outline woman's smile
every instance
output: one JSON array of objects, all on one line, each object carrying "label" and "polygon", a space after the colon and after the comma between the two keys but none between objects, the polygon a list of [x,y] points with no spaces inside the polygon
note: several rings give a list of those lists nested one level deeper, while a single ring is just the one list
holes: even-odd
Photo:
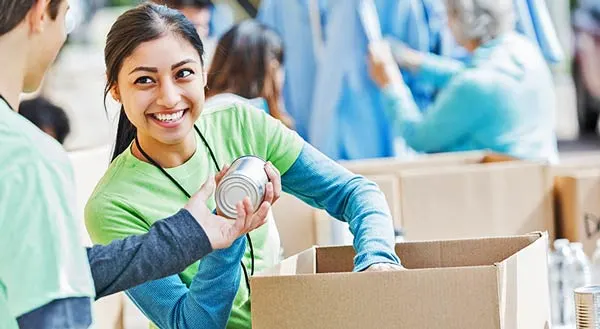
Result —
[{"label": "woman's smile", "polygon": [[189,108],[184,109],[171,111],[165,111],[152,113],[147,115],[151,120],[153,122],[161,127],[166,128],[172,128],[176,127],[183,121],[189,110]]}]

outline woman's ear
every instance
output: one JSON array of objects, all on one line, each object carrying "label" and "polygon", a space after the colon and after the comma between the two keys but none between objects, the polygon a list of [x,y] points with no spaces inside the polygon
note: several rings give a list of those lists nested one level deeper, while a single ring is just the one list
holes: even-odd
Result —
[{"label": "woman's ear", "polygon": [[50,9],[48,8],[50,1],[48,0],[41,0],[39,1],[35,1],[32,7],[27,15],[27,21],[29,25],[31,31],[35,33],[40,33],[44,31],[46,25],[50,19],[48,14]]},{"label": "woman's ear", "polygon": [[209,71],[205,69],[204,71],[203,69],[203,88],[206,88],[207,86],[208,72]]},{"label": "woman's ear", "polygon": [[110,89],[110,93],[113,99],[118,102],[121,103],[121,100],[117,85],[115,85]]}]

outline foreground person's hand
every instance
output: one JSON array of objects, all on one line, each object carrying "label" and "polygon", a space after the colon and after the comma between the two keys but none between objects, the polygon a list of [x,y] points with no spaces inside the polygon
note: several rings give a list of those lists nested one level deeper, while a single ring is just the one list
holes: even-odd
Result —
[{"label": "foreground person's hand", "polygon": [[[193,195],[185,207],[202,227],[207,235],[213,249],[221,249],[229,247],[236,239],[261,226],[266,223],[267,218],[271,205],[272,197],[264,201],[255,213],[251,203],[247,197],[236,205],[237,215],[236,219],[230,219],[217,215],[210,211],[206,204],[207,200],[211,197],[215,189],[215,178],[209,177],[200,190]],[[272,186],[266,191],[272,193]]]}]

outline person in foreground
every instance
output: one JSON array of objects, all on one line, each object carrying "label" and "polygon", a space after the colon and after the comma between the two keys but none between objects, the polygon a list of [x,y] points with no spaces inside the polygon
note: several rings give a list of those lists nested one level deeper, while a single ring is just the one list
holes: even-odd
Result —
[{"label": "person in foreground", "polygon": [[[38,329],[87,328],[92,324],[91,300],[178,272],[201,257],[219,257],[220,253],[234,253],[245,241],[239,237],[263,224],[270,207],[268,198],[256,214],[247,207],[239,208],[237,222],[215,215],[205,206],[214,186],[214,180],[209,179],[200,191],[167,218],[158,221],[143,235],[117,240],[106,246],[97,245],[84,250],[79,238],[80,224],[76,221],[73,207],[75,198],[73,175],[68,158],[60,144],[16,112],[19,107],[20,92],[33,92],[38,88],[48,67],[53,61],[66,38],[66,16],[68,9],[68,0],[0,0],[0,63],[4,63],[0,80],[0,189],[0,328],[34,328]],[[230,249],[212,252],[233,245]]]},{"label": "person in foreground", "polygon": [[555,130],[555,95],[551,73],[539,49],[525,37],[513,32],[515,13],[512,0],[446,0],[449,28],[457,41],[473,55],[467,66],[454,60],[416,52],[406,48],[404,52],[399,51],[405,66],[412,68],[419,77],[429,81],[441,89],[434,102],[421,114],[395,63],[389,45],[385,42],[372,44],[370,48],[370,59],[371,75],[376,84],[384,90],[386,111],[394,124],[396,133],[417,152],[429,153],[487,149],[521,158],[547,161],[553,163],[558,162],[557,141]]},{"label": "person in foreground", "polygon": [[[207,176],[222,171],[239,156],[254,155],[268,161],[266,168],[276,199],[282,190],[298,197],[313,206],[326,209],[335,218],[347,222],[354,237],[354,271],[402,270],[394,248],[394,236],[391,215],[383,194],[374,183],[351,173],[313,148],[278,120],[244,102],[225,104],[218,107],[204,108],[204,87],[206,83],[202,60],[203,46],[192,24],[176,11],[153,4],[144,4],[126,12],[118,18],[108,33],[105,53],[108,81],[106,92],[123,105],[112,163],[92,194],[85,208],[86,226],[94,242],[105,243],[132,235],[145,233],[151,223],[185,204],[187,197]],[[251,295],[247,278],[241,275],[242,271],[250,275],[275,265],[280,259],[280,241],[274,221],[268,221],[264,226],[250,233],[241,267],[237,257],[204,259],[176,275],[143,284],[128,290],[127,294],[151,321],[160,328],[251,328]],[[208,300],[198,299],[205,295],[213,296]],[[199,279],[213,276],[211,281]],[[231,312],[227,307],[234,300]],[[216,204],[211,198],[210,208]]]}]

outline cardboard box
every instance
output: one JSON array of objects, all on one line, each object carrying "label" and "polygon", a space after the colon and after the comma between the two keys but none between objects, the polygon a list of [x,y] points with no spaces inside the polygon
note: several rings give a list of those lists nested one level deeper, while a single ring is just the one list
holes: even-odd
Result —
[{"label": "cardboard box", "polygon": [[407,240],[467,238],[481,236],[496,236],[522,234],[533,231],[549,231],[550,237],[554,237],[553,190],[552,181],[546,166],[540,163],[517,161],[472,165],[462,165],[405,170],[398,173],[400,189],[401,224]]},{"label": "cardboard box", "polygon": [[600,169],[578,168],[567,170],[564,168],[560,168],[560,174],[555,177],[555,189],[558,227],[559,231],[558,236],[566,238],[572,241],[578,241],[583,243],[586,254],[591,257],[596,247],[596,242],[600,237]]},{"label": "cardboard box", "polygon": [[[549,231],[550,237],[554,237],[554,223],[552,185],[551,175],[544,164],[535,162],[521,161],[505,155],[486,152],[459,152],[423,156],[407,162],[390,158],[342,162],[351,171],[361,174],[383,173],[397,175],[400,192],[400,199],[396,201],[400,208],[399,220],[395,217],[395,226],[403,230],[406,239],[412,240],[433,239],[446,239],[521,234],[533,231]],[[452,220],[446,220],[450,214]]]},{"label": "cardboard box", "polygon": [[459,165],[482,164],[509,161],[516,161],[516,159],[502,154],[482,151],[472,151],[468,152],[462,152],[444,153],[423,155],[412,159],[407,160],[395,158],[381,158],[343,161],[339,163],[352,172],[363,175],[371,175],[394,174],[404,170],[428,167],[439,167]]},{"label": "cardboard box", "polygon": [[[407,240],[437,239],[453,239],[483,236],[496,236],[522,234],[533,231],[548,231],[551,238],[555,237],[555,223],[553,207],[553,183],[548,167],[541,163],[520,161],[503,155],[483,152],[465,152],[427,156],[409,161],[402,161],[395,159],[377,159],[347,162],[342,163],[348,168],[369,178],[386,177],[389,183],[378,182],[389,203],[396,228],[402,229]],[[274,213],[284,246],[285,256],[289,256],[316,244],[328,244],[337,243],[334,238],[328,242],[324,238],[336,230],[341,225],[333,224],[333,229],[328,226],[325,213],[318,213],[314,222],[309,222],[308,217],[313,216],[309,206],[290,196],[284,196],[274,206]]]},{"label": "cardboard box", "polygon": [[352,273],[354,250],[350,247],[315,247],[287,259],[274,268],[254,276],[251,281],[252,295],[252,320],[254,329],[320,329],[409,328],[430,329],[545,329],[550,328],[550,314],[547,269],[547,234],[532,233],[527,235],[463,240],[402,243],[396,245],[396,250],[408,271]]}]

